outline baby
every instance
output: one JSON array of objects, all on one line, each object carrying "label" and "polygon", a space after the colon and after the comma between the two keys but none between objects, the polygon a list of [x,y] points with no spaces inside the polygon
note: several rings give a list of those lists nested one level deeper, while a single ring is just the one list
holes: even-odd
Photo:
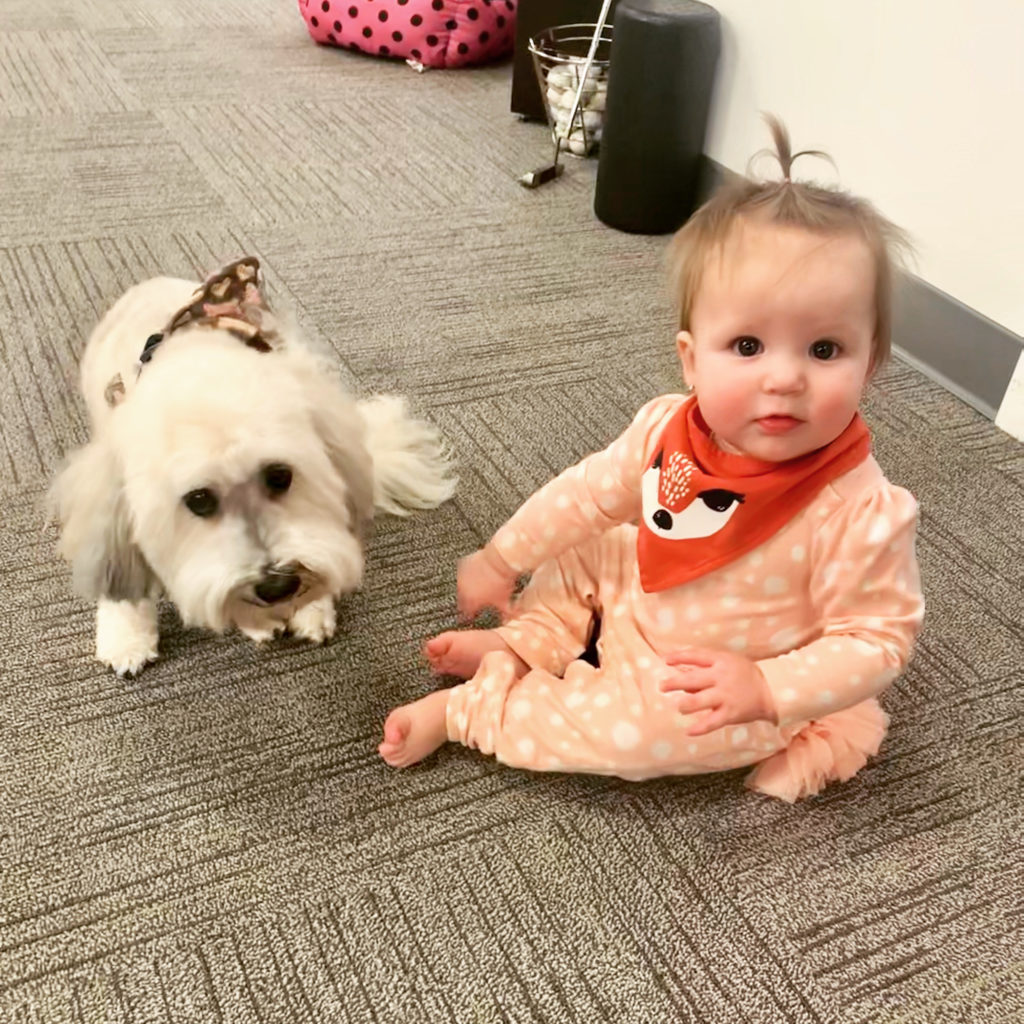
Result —
[{"label": "baby", "polygon": [[[496,629],[445,632],[427,642],[424,651],[434,671],[467,681],[391,711],[378,752],[393,767],[415,764],[448,740],[478,749],[510,765],[534,770],[601,773],[636,779],[756,766],[746,779],[751,788],[790,801],[818,792],[829,781],[850,779],[879,748],[888,723],[875,698],[905,669],[924,611],[914,550],[916,503],[911,494],[888,481],[870,453],[870,436],[857,410],[867,381],[889,355],[894,252],[902,235],[867,202],[843,192],[791,180],[791,148],[783,126],[769,118],[783,179],[760,183],[742,178],[723,187],[678,232],[671,252],[681,316],[677,347],[690,393],[660,396],[643,407],[618,440],[559,475],[529,498],[483,549],[460,561],[457,577],[459,611],[470,619],[486,605],[499,609],[505,623]],[[596,625],[597,666],[582,658]],[[533,573],[518,600],[511,602],[517,578]]]}]

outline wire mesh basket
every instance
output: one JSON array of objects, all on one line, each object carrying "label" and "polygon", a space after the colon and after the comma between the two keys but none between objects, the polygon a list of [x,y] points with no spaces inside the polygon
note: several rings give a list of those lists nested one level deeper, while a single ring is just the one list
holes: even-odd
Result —
[{"label": "wire mesh basket", "polygon": [[[531,38],[528,43],[554,142],[562,136],[564,149],[578,156],[589,156],[596,150],[601,138],[606,100],[608,71],[612,37],[612,25],[603,26],[590,70],[583,81],[587,55],[597,28],[597,24],[573,24],[547,28]],[[582,80],[583,86],[579,108],[570,127],[569,122],[577,92]]]}]

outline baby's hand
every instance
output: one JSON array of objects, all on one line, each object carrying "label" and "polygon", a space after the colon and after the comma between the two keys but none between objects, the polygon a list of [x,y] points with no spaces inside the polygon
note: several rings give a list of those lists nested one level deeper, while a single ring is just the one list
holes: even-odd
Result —
[{"label": "baby's hand", "polygon": [[457,571],[457,606],[460,617],[467,621],[473,620],[480,611],[487,607],[494,607],[504,620],[508,616],[511,599],[516,583],[518,574],[489,545],[460,560]]},{"label": "baby's hand", "polygon": [[680,713],[687,714],[698,712],[688,730],[689,735],[703,735],[728,725],[760,721],[776,722],[776,714],[771,694],[763,674],[756,664],[747,658],[731,652],[700,648],[691,648],[674,653],[666,658],[666,664],[681,671],[661,681],[659,685],[662,691],[670,694]]}]

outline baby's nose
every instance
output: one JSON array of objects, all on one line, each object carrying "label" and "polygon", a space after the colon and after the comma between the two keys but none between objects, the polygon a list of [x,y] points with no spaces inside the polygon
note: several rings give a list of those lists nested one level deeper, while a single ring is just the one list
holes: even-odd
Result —
[{"label": "baby's nose", "polygon": [[805,381],[803,368],[797,361],[777,360],[766,368],[764,380],[765,389],[770,392],[789,392],[801,389]]}]

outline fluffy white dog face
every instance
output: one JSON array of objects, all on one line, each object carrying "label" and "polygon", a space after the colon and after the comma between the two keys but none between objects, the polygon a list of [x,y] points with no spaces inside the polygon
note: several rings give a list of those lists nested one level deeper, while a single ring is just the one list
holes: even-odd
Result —
[{"label": "fluffy white dog face", "polygon": [[221,630],[236,625],[254,639],[265,640],[281,629],[317,643],[331,637],[336,626],[334,598],[359,586],[363,574],[363,529],[376,510],[398,515],[435,507],[452,496],[456,483],[449,454],[435,426],[410,414],[402,396],[378,395],[356,401],[342,385],[335,360],[303,337],[296,324],[273,315],[260,290],[258,258],[248,256],[227,265],[201,284],[170,277],[153,278],[129,289],[104,316],[90,336],[81,364],[82,391],[90,414],[90,441],[69,455],[49,494],[61,531],[58,550],[71,563],[76,591],[97,603],[96,655],[119,674],[134,673],[157,657],[158,623],[155,599],[163,592],[176,604],[185,622]]},{"label": "fluffy white dog face", "polygon": [[133,540],[187,623],[222,629],[232,624],[254,634],[275,628],[312,600],[358,587],[363,565],[361,526],[370,509],[369,468],[358,464],[363,443],[358,419],[346,397],[332,388],[326,396],[323,375],[305,351],[263,354],[246,347],[228,333],[195,328],[182,330],[140,376],[133,399],[118,412],[114,441],[124,476],[123,486]]}]

